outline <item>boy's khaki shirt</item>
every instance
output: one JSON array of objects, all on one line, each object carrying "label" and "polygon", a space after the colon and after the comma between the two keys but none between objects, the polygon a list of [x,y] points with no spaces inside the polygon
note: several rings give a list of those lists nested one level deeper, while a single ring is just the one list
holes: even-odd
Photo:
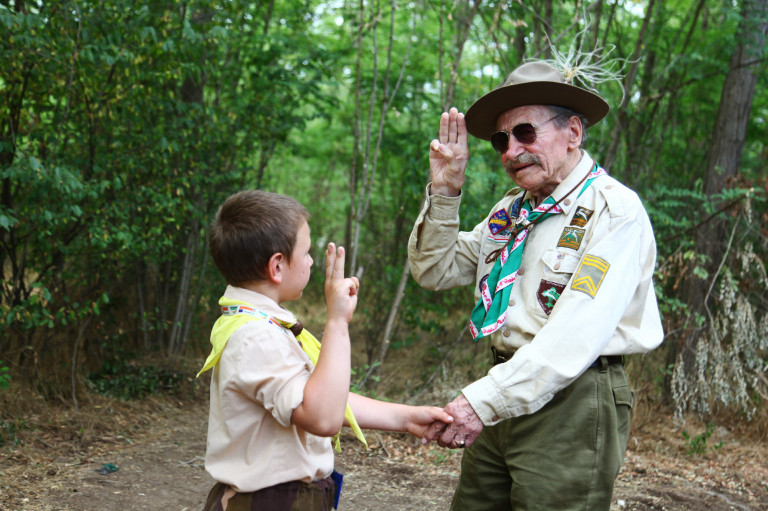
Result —
[{"label": "boy's khaki shirt", "polygon": [[[488,338],[479,338],[480,343],[489,343],[505,353],[516,352],[511,360],[493,367],[486,376],[461,390],[486,426],[504,419],[534,413],[581,374],[601,355],[619,355],[648,352],[660,344],[663,334],[652,278],[655,263],[656,247],[651,224],[638,195],[607,174],[597,178],[585,192],[577,198],[581,185],[560,204],[564,212],[536,224],[528,234],[519,272],[512,289],[505,324]],[[512,212],[515,201],[527,193],[515,188],[495,205],[487,217],[470,232],[459,232],[459,197],[453,198],[427,194],[425,205],[415,223],[408,246],[409,260],[413,276],[424,288],[438,290],[473,284],[475,302],[480,298],[478,282],[491,271],[493,264],[484,262],[487,256],[506,242],[505,231],[492,233],[488,223],[500,209]],[[552,194],[555,199],[561,198],[577,184],[595,164],[585,151],[582,160]]]},{"label": "boy's khaki shirt", "polygon": [[[250,492],[281,483],[298,480],[309,482],[329,477],[333,469],[334,457],[330,438],[315,436],[291,424],[292,411],[303,401],[303,392],[313,366],[292,333],[279,325],[263,320],[247,322],[231,336],[211,376],[209,424],[205,467],[214,480],[230,485],[239,492]],[[228,286],[225,297],[251,304],[272,317],[294,323],[295,316],[267,297],[249,290]]]}]

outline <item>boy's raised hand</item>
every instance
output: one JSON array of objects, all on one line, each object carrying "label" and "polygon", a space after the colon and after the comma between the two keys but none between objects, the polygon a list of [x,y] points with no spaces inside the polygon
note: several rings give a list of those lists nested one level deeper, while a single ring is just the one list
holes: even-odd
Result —
[{"label": "boy's raised hand", "polygon": [[344,278],[345,252],[343,247],[336,247],[334,243],[329,243],[326,254],[326,273],[325,292],[329,319],[334,318],[344,319],[349,324],[356,308],[359,282],[356,277]]}]

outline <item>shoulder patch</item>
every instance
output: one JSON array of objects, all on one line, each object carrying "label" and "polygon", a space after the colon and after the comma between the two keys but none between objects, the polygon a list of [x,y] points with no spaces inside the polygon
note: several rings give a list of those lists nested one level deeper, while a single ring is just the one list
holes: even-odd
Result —
[{"label": "shoulder patch", "polygon": [[582,292],[593,298],[595,297],[604,278],[610,266],[608,262],[601,258],[590,255],[585,255],[572,281],[571,289]]}]

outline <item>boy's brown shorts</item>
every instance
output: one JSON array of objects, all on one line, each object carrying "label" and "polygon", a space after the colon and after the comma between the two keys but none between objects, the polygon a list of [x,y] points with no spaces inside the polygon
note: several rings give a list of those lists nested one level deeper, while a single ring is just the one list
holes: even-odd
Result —
[{"label": "boy's brown shorts", "polygon": [[[310,483],[295,481],[280,484],[249,493],[235,493],[227,502],[226,511],[331,511],[333,507],[336,485],[332,479],[328,478]],[[216,483],[208,495],[203,511],[223,511],[222,498],[230,487],[221,483]]]}]

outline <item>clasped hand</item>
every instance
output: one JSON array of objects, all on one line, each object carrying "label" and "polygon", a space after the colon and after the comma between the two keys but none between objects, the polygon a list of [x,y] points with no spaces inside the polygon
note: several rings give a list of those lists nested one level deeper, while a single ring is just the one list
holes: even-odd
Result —
[{"label": "clasped hand", "polygon": [[469,447],[477,438],[483,429],[483,424],[479,417],[462,393],[443,409],[455,419],[449,423],[435,421],[429,426],[422,435],[422,444],[427,444],[436,440],[439,446],[454,448]]}]

